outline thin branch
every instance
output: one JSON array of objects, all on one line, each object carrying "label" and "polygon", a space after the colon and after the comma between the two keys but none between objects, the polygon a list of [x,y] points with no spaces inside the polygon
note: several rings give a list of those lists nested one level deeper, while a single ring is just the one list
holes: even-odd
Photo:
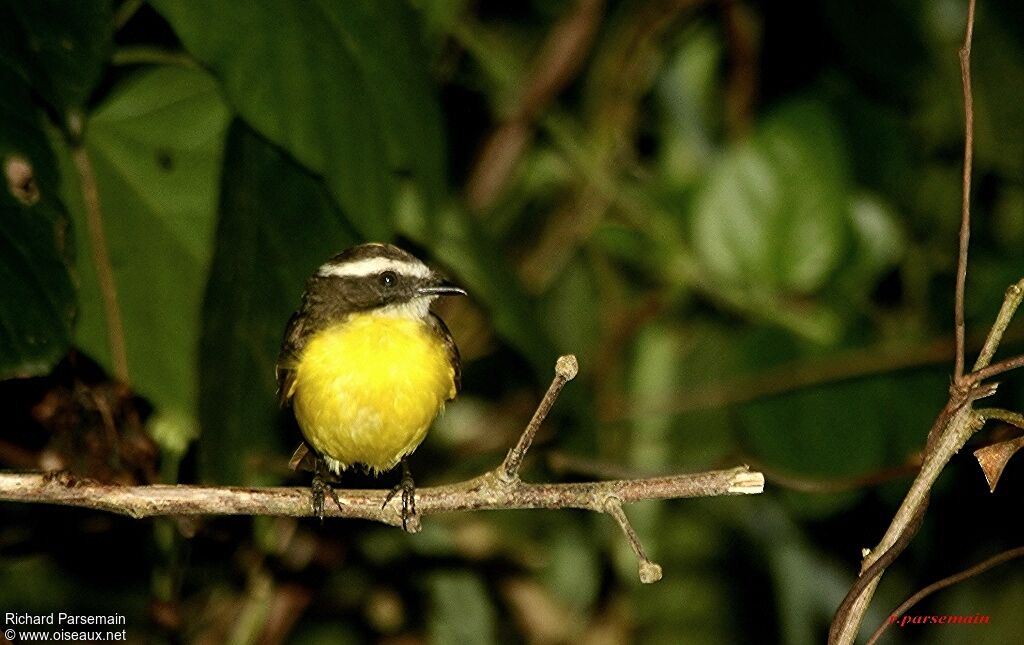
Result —
[{"label": "thin branch", "polygon": [[531,445],[536,433],[546,417],[565,384],[576,376],[578,372],[578,365],[576,357],[572,355],[560,356],[556,363],[555,375],[546,393],[515,447],[509,451],[499,471],[499,475],[504,482],[513,482],[519,479],[519,471],[524,457]]},{"label": "thin branch", "polygon": [[1024,430],[1024,414],[1007,410],[996,408],[983,408],[975,411],[979,416],[987,421],[991,419],[999,420]]},{"label": "thin branch", "polygon": [[963,163],[962,208],[955,296],[955,344],[956,348],[954,380],[959,383],[964,374],[965,342],[964,303],[970,229],[970,198],[972,171],[974,126],[973,119],[973,101],[970,60],[973,35],[976,0],[969,0],[967,22],[963,46],[959,49],[959,58],[963,91],[965,129]]},{"label": "thin branch", "polygon": [[977,384],[985,380],[1014,369],[1024,367],[1024,354],[1022,354],[990,365],[977,371],[973,372],[965,378],[967,383],[971,385]]},{"label": "thin branch", "polygon": [[[911,596],[892,612],[890,616],[898,617],[905,614],[909,609],[926,597],[938,591],[973,577],[999,565],[1019,557],[1024,557],[1024,545],[1003,552],[991,557],[980,563],[929,585]],[[865,645],[874,645],[891,623],[889,619],[882,622]]]},{"label": "thin branch", "polygon": [[[114,375],[120,382],[129,383],[129,378],[125,339],[121,312],[104,227],[97,182],[88,153],[84,145],[80,141],[71,146],[71,156],[79,176],[93,261],[102,298],[105,315],[109,350]],[[81,133],[72,133],[79,137]]]},{"label": "thin branch", "polygon": [[1024,297],[1024,278],[1010,286],[1004,294],[1004,300],[996,319],[988,335],[972,371],[976,372],[990,364],[995,352],[1002,340],[1005,332]]},{"label": "thin branch", "polygon": [[638,569],[641,582],[645,584],[650,584],[656,582],[662,578],[662,567],[649,559],[636,533],[624,512],[621,501],[615,497],[608,497],[605,501],[605,511],[613,517],[625,535],[638,560]]},{"label": "thin branch", "polygon": [[[607,499],[614,498],[626,503],[648,500],[755,494],[763,492],[763,475],[744,466],[725,470],[641,479],[575,483],[534,484],[518,481],[511,484],[501,481],[497,470],[467,481],[436,487],[416,488],[418,514],[501,509],[574,508],[605,512]],[[311,517],[309,488],[304,487],[270,487],[258,488],[173,485],[124,486],[103,484],[92,480],[38,473],[0,473],[0,500],[57,504],[103,510],[138,518],[174,515],[256,515]],[[372,520],[401,527],[400,505],[391,503],[381,508],[389,490],[335,489],[341,506],[325,505],[324,516]]]},{"label": "thin branch", "polygon": [[[971,86],[970,61],[975,15],[976,0],[969,0],[964,42],[959,53],[964,98],[965,134],[962,205],[955,301],[955,376],[948,400],[928,434],[923,465],[878,546],[865,554],[862,563],[862,573],[838,608],[829,633],[829,645],[852,645],[856,639],[876,588],[887,567],[907,546],[920,526],[934,482],[954,454],[962,448],[985,420],[970,407],[973,401],[994,392],[994,386],[985,387],[979,386],[983,378],[977,370],[964,377],[964,297],[970,229],[970,194],[973,148],[973,100]],[[994,326],[979,361],[979,367],[991,357],[1003,333]],[[1007,309],[1007,303],[1012,297],[1008,290],[1001,312]]]},{"label": "thin branch", "polygon": [[[573,508],[611,514],[625,531],[640,560],[640,576],[645,583],[660,579],[660,568],[646,557],[621,508],[621,504],[647,500],[755,494],[763,492],[764,475],[745,466],[724,470],[659,477],[576,483],[523,483],[518,476],[519,468],[539,425],[543,421],[563,386],[577,374],[576,357],[563,355],[556,364],[556,376],[519,441],[500,466],[468,481],[416,490],[416,516],[437,513],[496,509]],[[103,510],[138,518],[173,515],[259,515],[312,517],[309,488],[295,487],[246,488],[172,485],[120,486],[78,479],[66,474],[0,474],[0,500],[66,505]],[[390,490],[335,490],[337,505],[325,505],[324,516],[372,520],[395,526],[403,526],[401,499],[389,500]]]},{"label": "thin branch", "polygon": [[927,506],[932,487],[947,463],[963,446],[984,421],[969,405],[975,400],[992,392],[991,388],[967,391],[953,387],[949,400],[937,417],[928,435],[924,461],[921,469],[878,545],[863,557],[861,574],[837,609],[829,634],[829,645],[851,645],[855,640],[874,592],[887,567],[902,553],[916,534]]}]

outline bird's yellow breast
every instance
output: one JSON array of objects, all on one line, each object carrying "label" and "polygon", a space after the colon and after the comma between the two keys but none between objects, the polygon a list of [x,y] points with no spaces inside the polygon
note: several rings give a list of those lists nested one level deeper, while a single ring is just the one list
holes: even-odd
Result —
[{"label": "bird's yellow breast", "polygon": [[290,392],[297,421],[311,446],[325,457],[332,470],[339,471],[355,463],[364,464],[378,471],[390,469],[419,445],[446,400],[455,397],[454,371],[444,343],[422,320],[410,318],[389,317],[372,314],[353,314],[346,320],[313,335],[302,351],[295,367],[295,379]]}]

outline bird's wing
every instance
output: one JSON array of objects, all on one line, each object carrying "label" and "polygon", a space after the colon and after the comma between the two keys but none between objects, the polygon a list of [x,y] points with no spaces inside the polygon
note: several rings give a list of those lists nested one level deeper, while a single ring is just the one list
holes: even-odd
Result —
[{"label": "bird's wing", "polygon": [[290,403],[296,373],[293,367],[298,357],[299,352],[305,340],[306,330],[305,318],[298,311],[293,313],[288,322],[275,369],[277,384],[277,391],[279,404],[282,408]]},{"label": "bird's wing", "polygon": [[461,379],[462,375],[461,364],[461,359],[458,348],[448,328],[441,318],[432,312],[431,312],[428,318],[428,323],[436,334],[441,338],[445,345],[449,361],[455,371],[453,375],[456,395],[461,389]]}]

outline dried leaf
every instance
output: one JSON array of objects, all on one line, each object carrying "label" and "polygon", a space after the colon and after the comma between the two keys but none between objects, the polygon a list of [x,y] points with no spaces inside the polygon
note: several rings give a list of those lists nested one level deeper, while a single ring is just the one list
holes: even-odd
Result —
[{"label": "dried leaf", "polygon": [[978,449],[974,453],[990,487],[990,491],[994,492],[1001,475],[1011,457],[1019,450],[1024,447],[1024,435],[1014,439],[1000,442]]}]

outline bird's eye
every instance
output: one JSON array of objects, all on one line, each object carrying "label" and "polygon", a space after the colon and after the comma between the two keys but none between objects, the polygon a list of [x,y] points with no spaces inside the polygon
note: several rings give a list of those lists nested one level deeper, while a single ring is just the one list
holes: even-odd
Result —
[{"label": "bird's eye", "polygon": [[379,281],[381,285],[386,288],[390,288],[394,287],[397,282],[397,277],[394,271],[383,271],[379,276]]}]

